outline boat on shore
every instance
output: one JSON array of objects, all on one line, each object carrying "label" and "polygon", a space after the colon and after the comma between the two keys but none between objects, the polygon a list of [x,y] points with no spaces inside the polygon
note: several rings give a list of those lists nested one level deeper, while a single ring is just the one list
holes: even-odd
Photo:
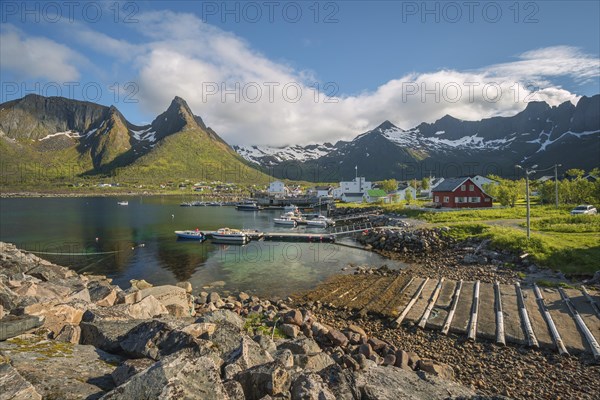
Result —
[{"label": "boat on shore", "polygon": [[196,229],[197,230],[191,230],[177,231],[173,232],[177,235],[178,239],[191,240],[205,241],[206,237],[204,233]]},{"label": "boat on shore", "polygon": [[246,244],[250,239],[247,233],[237,229],[232,229],[227,227],[225,228],[221,228],[216,231],[212,232],[211,237],[211,241],[221,243],[240,244]]},{"label": "boat on shore", "polygon": [[236,205],[236,209],[240,211],[258,211],[262,209],[261,207],[256,204],[258,203],[252,202],[242,202],[244,203],[239,203]]},{"label": "boat on shore", "polygon": [[128,206],[128,201],[118,201],[117,204],[121,206]]}]

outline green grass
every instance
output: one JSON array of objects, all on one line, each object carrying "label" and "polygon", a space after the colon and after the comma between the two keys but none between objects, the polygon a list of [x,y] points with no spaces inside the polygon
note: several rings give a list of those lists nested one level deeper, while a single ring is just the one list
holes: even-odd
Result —
[{"label": "green grass", "polygon": [[[600,217],[597,215],[583,215],[573,216],[570,215],[566,216],[559,216],[531,221],[531,229],[547,232],[579,233],[600,233]],[[527,226],[524,222],[521,226]]]},{"label": "green grass", "polygon": [[556,288],[560,287],[565,289],[567,288],[571,289],[574,287],[564,282],[558,282],[550,281],[542,279],[543,280],[538,280],[537,279],[536,284],[541,287]]},{"label": "green grass", "polygon": [[279,328],[271,326],[275,322],[268,321],[262,314],[256,313],[250,313],[245,321],[244,330],[249,333],[247,334],[254,335],[258,334],[271,337],[272,334],[274,338],[286,338],[286,336]]},{"label": "green grass", "polygon": [[507,227],[490,226],[476,223],[452,225],[448,234],[457,239],[464,239],[472,236],[491,240],[491,244],[498,249],[508,249],[517,253],[528,252],[539,265],[571,275],[591,275],[600,268],[600,235],[593,233],[538,232],[533,231],[530,241],[526,237],[526,233],[519,229]]}]

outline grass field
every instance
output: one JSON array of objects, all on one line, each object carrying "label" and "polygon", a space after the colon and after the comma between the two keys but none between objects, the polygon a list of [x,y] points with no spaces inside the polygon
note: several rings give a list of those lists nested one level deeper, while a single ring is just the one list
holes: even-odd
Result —
[{"label": "grass field", "polygon": [[[462,239],[473,236],[490,239],[493,245],[500,249],[507,249],[520,253],[528,252],[539,265],[561,271],[565,274],[583,276],[591,275],[600,268],[600,215],[580,216],[572,216],[568,213],[575,205],[565,205],[560,207],[535,205],[531,206],[531,239],[527,240],[525,229],[526,207],[519,204],[513,208],[499,208],[449,211],[441,212],[436,210],[408,209],[398,205],[386,205],[381,206],[388,212],[397,212],[419,220],[425,221],[434,226],[444,225],[452,228],[449,234],[455,238]],[[359,205],[360,208],[373,205]],[[502,220],[507,220],[505,225]]]}]

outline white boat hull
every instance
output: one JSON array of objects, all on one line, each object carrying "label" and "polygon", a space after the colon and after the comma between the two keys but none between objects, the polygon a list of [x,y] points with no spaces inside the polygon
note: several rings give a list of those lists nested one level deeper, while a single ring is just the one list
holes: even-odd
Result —
[{"label": "white boat hull", "polygon": [[205,240],[206,238],[202,232],[192,231],[175,231],[175,235],[176,234],[178,238],[184,239],[195,240]]},{"label": "white boat hull", "polygon": [[292,226],[296,226],[297,224],[298,223],[294,220],[283,219],[279,219],[275,218],[274,221],[275,224],[279,225]]},{"label": "white boat hull", "polygon": [[306,222],[307,226],[316,227],[326,228],[328,226],[327,222],[319,220],[312,220],[314,221],[309,220],[307,221]]}]

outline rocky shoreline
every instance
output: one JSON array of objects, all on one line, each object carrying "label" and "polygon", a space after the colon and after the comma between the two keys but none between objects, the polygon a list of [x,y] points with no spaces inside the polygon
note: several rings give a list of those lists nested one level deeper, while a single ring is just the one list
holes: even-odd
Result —
[{"label": "rocky shoreline", "polygon": [[401,346],[368,334],[357,324],[327,324],[308,308],[292,306],[292,299],[271,301],[242,293],[224,298],[215,292],[192,296],[190,283],[154,287],[144,281],[133,281],[130,289],[122,290],[103,276],[82,275],[19,250],[10,244],[0,244],[0,398],[23,399],[95,399],[182,399],[329,399],[472,398],[477,392],[454,381],[455,372],[451,366],[406,350]]}]

